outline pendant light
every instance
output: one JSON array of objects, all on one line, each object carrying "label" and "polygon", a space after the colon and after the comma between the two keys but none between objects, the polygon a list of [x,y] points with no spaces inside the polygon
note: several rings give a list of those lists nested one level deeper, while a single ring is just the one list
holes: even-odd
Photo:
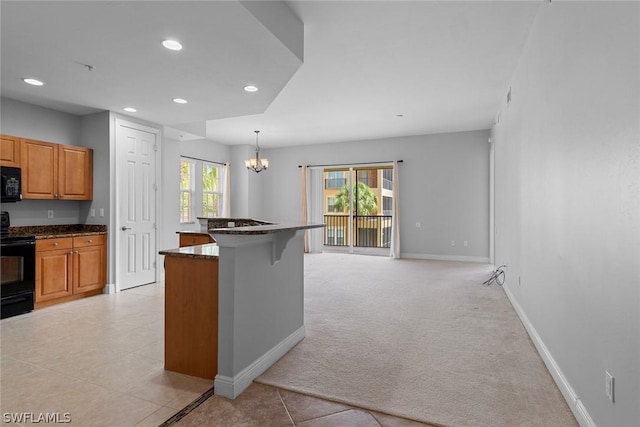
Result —
[{"label": "pendant light", "polygon": [[259,157],[259,153],[260,149],[258,143],[258,135],[260,132],[259,130],[255,130],[256,138],[256,143],[255,158],[250,158],[245,160],[245,165],[247,169],[258,173],[264,170],[267,170],[269,163],[268,159]]}]

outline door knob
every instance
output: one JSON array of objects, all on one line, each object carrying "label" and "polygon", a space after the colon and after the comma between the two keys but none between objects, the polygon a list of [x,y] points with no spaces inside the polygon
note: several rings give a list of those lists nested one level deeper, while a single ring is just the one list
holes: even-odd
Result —
[{"label": "door knob", "polygon": [[122,226],[121,229],[123,231],[125,231],[131,229],[130,227]]}]

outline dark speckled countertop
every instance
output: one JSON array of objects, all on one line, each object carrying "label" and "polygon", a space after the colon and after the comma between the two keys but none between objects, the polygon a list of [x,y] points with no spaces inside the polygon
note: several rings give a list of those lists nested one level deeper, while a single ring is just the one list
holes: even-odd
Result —
[{"label": "dark speckled countertop", "polygon": [[217,259],[219,255],[219,247],[215,244],[205,244],[203,245],[191,246],[174,249],[160,251],[159,254],[162,255],[178,257],[196,258]]},{"label": "dark speckled countertop", "polygon": [[209,234],[247,235],[271,234],[285,231],[289,231],[309,229],[325,227],[325,224],[317,223],[288,222],[286,223],[275,223],[251,226],[237,227],[225,228],[209,229]]},{"label": "dark speckled countertop", "polygon": [[38,239],[72,237],[105,234],[107,233],[107,225],[102,225],[67,224],[69,225],[48,225],[26,226],[15,226],[9,228],[9,234],[12,236],[20,236],[35,235],[36,239]]}]

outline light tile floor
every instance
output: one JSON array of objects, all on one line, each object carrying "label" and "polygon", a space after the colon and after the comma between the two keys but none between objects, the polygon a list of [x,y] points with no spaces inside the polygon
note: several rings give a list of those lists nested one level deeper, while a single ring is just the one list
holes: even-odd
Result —
[{"label": "light tile floor", "polygon": [[[9,416],[22,417],[56,416],[62,420],[68,415],[73,426],[140,426],[159,426],[211,387],[212,381],[167,371],[163,369],[164,345],[164,287],[161,282],[113,294],[96,296],[40,309],[31,313],[2,320],[0,326],[0,423],[9,425]],[[175,424],[180,426],[355,426],[413,427],[423,424],[366,411],[254,383],[246,392],[233,401],[216,396],[209,399]],[[42,423],[18,422],[12,419],[10,425],[42,425]]]}]

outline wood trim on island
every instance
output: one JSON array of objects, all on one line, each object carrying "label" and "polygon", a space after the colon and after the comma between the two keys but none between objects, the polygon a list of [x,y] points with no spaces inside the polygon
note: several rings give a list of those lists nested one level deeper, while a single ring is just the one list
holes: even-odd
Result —
[{"label": "wood trim on island", "polygon": [[192,257],[166,256],[165,261],[165,369],[185,374],[213,380],[217,374],[218,330],[218,257]]}]

